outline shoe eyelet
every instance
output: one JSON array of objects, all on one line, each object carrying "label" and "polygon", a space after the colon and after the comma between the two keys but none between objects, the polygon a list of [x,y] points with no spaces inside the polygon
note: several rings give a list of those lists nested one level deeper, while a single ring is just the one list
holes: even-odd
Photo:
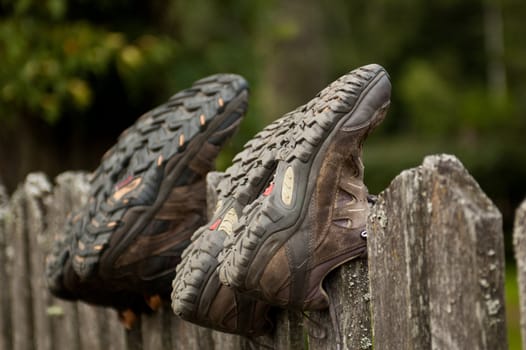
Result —
[{"label": "shoe eyelet", "polygon": [[367,239],[367,230],[365,230],[360,233],[360,237],[364,239]]}]

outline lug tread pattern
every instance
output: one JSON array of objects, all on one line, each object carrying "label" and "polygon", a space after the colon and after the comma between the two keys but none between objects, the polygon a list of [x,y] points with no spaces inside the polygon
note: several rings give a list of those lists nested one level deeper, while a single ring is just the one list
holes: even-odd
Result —
[{"label": "lug tread pattern", "polygon": [[[276,155],[282,145],[286,143],[286,131],[294,127],[296,118],[287,115],[270,124],[260,132],[251,140],[245,144],[244,149],[234,157],[232,165],[225,172],[217,187],[219,201],[227,202],[229,198],[242,203],[255,198],[274,167]],[[204,287],[214,275],[219,264],[219,256],[224,246],[224,241],[227,236],[225,232],[218,230],[209,230],[210,223],[195,232],[191,239],[192,242],[183,253],[182,260],[176,268],[176,276],[173,282],[172,305],[174,312],[184,319],[191,321],[195,321],[206,318],[205,310],[199,310],[199,301]],[[219,218],[231,207],[225,205]],[[280,131],[277,135],[273,135],[276,130]]]},{"label": "lug tread pattern", "polygon": [[[336,81],[318,94],[313,100],[270,124],[244,145],[244,149],[233,158],[232,164],[225,172],[217,187],[219,202],[225,203],[207,224],[195,233],[177,268],[176,276],[173,282],[172,307],[176,314],[187,320],[199,323],[207,318],[207,310],[200,310],[200,300],[214,297],[216,291],[206,291],[206,286],[214,279],[220,278],[224,284],[237,286],[241,284],[225,275],[243,276],[253,259],[253,254],[270,233],[266,231],[270,223],[279,220],[281,213],[262,199],[261,193],[280,160],[292,161],[296,159],[305,163],[311,160],[315,153],[334,126],[354,105],[365,85],[360,81],[361,77],[353,72]],[[224,231],[210,228],[218,218],[222,219],[230,208],[237,207],[233,202],[244,208],[242,213],[237,213],[240,219],[233,227],[233,233],[229,236]],[[361,73],[369,80],[377,73],[375,69],[368,71],[366,67]]]},{"label": "lug tread pattern", "polygon": [[[209,230],[210,225],[229,210],[229,206],[223,207],[218,215],[214,215],[213,219],[194,234],[192,242],[187,248],[179,265],[173,282],[172,307],[179,316],[190,321],[205,319],[207,310],[199,310],[199,301],[204,292],[204,286],[213,278],[218,278],[217,268],[223,274],[238,265],[236,260],[242,260],[240,265],[244,267],[249,265],[253,253],[266,233],[267,224],[278,214],[274,208],[264,208],[261,200],[257,198],[274,170],[279,160],[298,160],[308,163],[314,151],[321,143],[339,119],[352,108],[364,85],[354,72],[342,77],[323,90],[311,101],[271,123],[246,143],[242,151],[233,158],[232,164],[225,172],[222,179],[217,186],[218,200],[224,203],[230,198],[245,207],[240,220],[233,228],[233,235],[229,236],[221,230]],[[364,68],[362,73],[368,80],[377,73],[375,69]],[[229,285],[230,278],[221,278],[222,282]],[[215,245],[209,246],[203,242],[213,241]],[[206,272],[201,268],[202,264],[207,265]],[[219,266],[222,261],[225,267]],[[242,254],[237,252],[243,250]]]},{"label": "lug tread pattern", "polygon": [[182,318],[191,321],[198,320],[206,316],[198,314],[200,310],[198,306],[200,298],[206,285],[217,268],[217,264],[219,254],[223,248],[223,242],[225,238],[225,233],[220,234],[200,235],[191,243],[192,248],[187,249],[182,262],[176,268],[176,277],[173,282],[172,305],[173,311]]},{"label": "lug tread pattern", "polygon": [[[143,115],[120,135],[116,144],[105,153],[98,168],[91,174],[88,204],[75,215],[76,219],[67,221],[65,239],[57,243],[48,259],[47,274],[50,285],[59,285],[66,257],[72,260],[73,268],[82,280],[95,277],[101,255],[108,249],[111,236],[123,226],[123,216],[132,207],[146,207],[155,205],[160,184],[168,174],[165,170],[165,164],[177,154],[182,154],[191,140],[205,130],[214,117],[223,112],[228,104],[242,92],[247,90],[248,85],[242,77],[232,74],[217,74],[195,82],[192,87],[173,95],[167,102]],[[140,177],[141,181],[138,187],[121,197],[115,194],[119,188],[119,184],[126,183],[128,179],[135,179]],[[233,112],[242,116],[246,108],[246,102]]]},{"label": "lug tread pattern", "polygon": [[[297,128],[288,133],[293,137],[278,158],[290,164],[295,161],[306,163],[313,159],[330,132],[340,119],[351,111],[368,82],[372,80],[378,73],[378,69],[370,69],[366,66],[353,71],[337,80],[324,89],[311,101],[299,109],[303,117]],[[246,286],[247,275],[258,251],[271,236],[274,232],[267,229],[286,214],[265,196],[260,196],[250,204],[246,206],[240,219],[233,229],[234,233],[225,242],[225,248],[219,258],[221,262],[218,270],[219,278],[223,284],[232,286],[242,292],[254,292],[255,286]]]}]

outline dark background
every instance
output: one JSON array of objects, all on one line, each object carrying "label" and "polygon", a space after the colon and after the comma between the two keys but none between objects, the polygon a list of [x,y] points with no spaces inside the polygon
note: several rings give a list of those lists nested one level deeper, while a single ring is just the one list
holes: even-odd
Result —
[{"label": "dark background", "polygon": [[367,141],[365,148],[366,182],[372,192],[379,192],[403,169],[419,165],[426,154],[446,152],[456,154],[503,213],[508,263],[508,322],[510,326],[510,348],[517,346],[518,317],[511,238],[514,210],[526,195],[526,3],[522,0],[329,0],[325,1],[305,0],[225,0],[221,1],[189,0],[145,1],[99,0],[0,0],[0,179],[11,193],[29,171],[41,170],[52,177],[63,171],[74,169],[90,170],[96,167],[103,152],[114,143],[119,133],[145,112],[201,77],[218,72],[233,72],[245,76],[252,86],[249,111],[239,133],[218,159],[218,169],[225,169],[232,157],[250,137],[271,121],[308,100],[332,80],[358,66],[374,62],[383,65],[391,75],[393,86],[391,110],[382,126]]}]

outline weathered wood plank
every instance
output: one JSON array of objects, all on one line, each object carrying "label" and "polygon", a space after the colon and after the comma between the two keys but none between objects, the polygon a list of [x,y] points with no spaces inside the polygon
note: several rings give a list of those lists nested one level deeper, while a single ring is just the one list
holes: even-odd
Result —
[{"label": "weathered wood plank", "polygon": [[159,311],[152,315],[142,317],[141,328],[143,347],[144,350],[162,349],[168,348],[168,344],[163,344],[163,328],[161,311]]},{"label": "weathered wood plank", "polygon": [[272,337],[272,341],[274,349],[299,349],[297,350],[305,349],[306,344],[303,323],[303,317],[300,312],[291,310],[280,310],[276,312],[276,325],[274,333]]},{"label": "weathered wood plank", "polygon": [[44,234],[47,224],[47,207],[51,198],[51,185],[44,174],[39,173],[28,175],[25,183],[26,193],[26,212],[25,223],[27,234],[29,266],[31,273],[28,277],[30,280],[32,298],[34,333],[34,345],[36,350],[49,350],[53,349],[50,324],[47,312],[48,303],[50,296],[47,290],[47,285],[45,279],[45,261]]},{"label": "weathered wood plank", "polygon": [[170,320],[166,317],[171,317],[172,312],[170,308],[167,306],[150,315],[143,315],[142,317],[141,328],[143,344],[143,349],[147,350],[168,349],[172,348],[170,332],[171,327]]},{"label": "weathered wood plank", "polygon": [[108,340],[107,349],[112,350],[127,350],[126,333],[125,329],[122,325],[118,318],[118,315],[116,311],[111,309],[107,309],[106,312],[108,324],[107,324]]},{"label": "weathered wood plank", "polygon": [[9,291],[11,287],[10,278],[10,273],[11,259],[8,253],[13,251],[11,247],[8,245],[7,234],[7,220],[9,220],[9,209],[7,193],[0,182],[0,284],[1,288],[0,293],[0,349],[12,349],[11,316],[10,295]]},{"label": "weathered wood plank", "polygon": [[376,349],[386,349],[389,345],[396,349],[429,349],[431,344],[429,329],[428,293],[423,260],[419,253],[424,251],[424,235],[420,233],[423,227],[415,228],[416,223],[421,222],[421,226],[427,225],[425,221],[427,217],[420,211],[427,210],[420,196],[424,193],[421,181],[415,181],[416,171],[401,173],[386,190],[379,195],[378,200],[371,213],[368,224],[368,248],[370,288],[372,300],[374,345]]},{"label": "weathered wood plank", "polygon": [[346,264],[331,273],[324,282],[334,311],[335,322],[337,323],[338,330],[331,319],[330,310],[319,312],[311,312],[309,316],[315,322],[308,322],[309,350],[321,350],[337,348],[366,350],[372,348],[372,339],[370,321],[370,298],[367,259],[357,259]]},{"label": "weathered wood plank", "polygon": [[[429,274],[430,316],[432,343],[433,348],[464,349],[468,347],[475,349],[507,349],[505,304],[504,297],[504,238],[502,226],[502,216],[496,207],[484,193],[458,160],[438,159],[434,161],[429,158],[423,164],[435,171],[432,196],[432,224],[426,244],[427,265]],[[457,326],[464,323],[464,327]]]},{"label": "weathered wood plank", "polygon": [[520,297],[521,330],[522,340],[522,348],[526,350],[526,199],[516,211],[514,224],[513,239],[516,262],[517,262],[519,291]]},{"label": "weathered wood plank", "polygon": [[177,350],[183,350],[187,349],[191,350],[198,349],[214,349],[214,341],[212,337],[212,331],[185,321],[179,318],[174,316],[171,320],[171,333],[172,349]]},{"label": "weathered wood plank", "polygon": [[[79,172],[66,172],[56,177],[52,197],[47,210],[47,229],[45,233],[45,253],[48,254],[54,241],[62,238],[66,233],[64,229],[67,216],[72,211],[78,210],[86,201],[89,188],[86,174]],[[79,314],[77,308],[77,303],[64,301],[50,296],[48,303],[48,313],[51,321],[54,349],[60,350],[81,349],[81,334],[85,325],[79,323]]]},{"label": "weathered wood plank", "polygon": [[421,167],[401,173],[381,195],[372,211],[369,223],[369,240],[368,244],[370,285],[372,301],[374,345],[376,349],[428,349],[507,349],[504,302],[504,253],[501,214],[455,157],[442,155],[426,157]]},{"label": "weathered wood plank", "polygon": [[260,349],[259,343],[261,340],[251,339],[241,336],[214,331],[211,334],[214,341],[214,349],[226,349],[247,350],[251,350]]},{"label": "weathered wood plank", "polygon": [[126,339],[127,349],[130,350],[142,350],[143,348],[142,333],[142,328],[141,324],[142,320],[141,318],[138,318],[137,322],[131,330],[126,330],[125,337],[126,335]]},{"label": "weathered wood plank", "polygon": [[26,221],[28,217],[28,195],[35,191],[39,191],[38,186],[34,187],[26,181],[24,184],[20,185],[13,195],[11,202],[11,209],[12,219],[9,223],[7,228],[8,238],[13,244],[13,266],[11,292],[12,322],[13,328],[13,350],[34,350],[34,344],[33,303],[31,285],[29,276],[31,276],[30,251],[28,239],[28,229]]},{"label": "weathered wood plank", "polygon": [[50,318],[51,324],[51,336],[53,340],[54,349],[61,350],[65,350],[70,349],[75,350],[80,349],[79,332],[80,332],[77,319],[78,319],[76,303],[68,302],[57,299],[51,299],[47,312]]},{"label": "weathered wood plank", "polygon": [[[231,349],[235,350],[250,349],[257,349],[257,346],[250,348],[247,344],[251,341],[246,338],[236,335],[229,334],[211,330],[185,321],[174,315],[170,318],[171,326],[171,335],[172,349],[191,349]],[[253,343],[251,344],[258,345]]]},{"label": "weathered wood plank", "polygon": [[[125,333],[114,311],[81,303],[74,303],[61,301],[50,296],[49,308],[52,319],[55,349],[125,349],[126,345]],[[55,179],[57,184],[53,192],[53,200],[49,203],[48,214],[48,228],[46,232],[46,252],[49,252],[53,240],[61,238],[65,234],[64,227],[66,219],[69,213],[78,209],[86,202],[89,190],[89,186],[86,173],[67,172],[60,175]]]},{"label": "weathered wood plank", "polygon": [[103,340],[100,314],[101,312],[100,308],[96,307],[80,302],[77,303],[79,332],[80,348],[84,350],[95,349],[102,349],[104,344]]}]

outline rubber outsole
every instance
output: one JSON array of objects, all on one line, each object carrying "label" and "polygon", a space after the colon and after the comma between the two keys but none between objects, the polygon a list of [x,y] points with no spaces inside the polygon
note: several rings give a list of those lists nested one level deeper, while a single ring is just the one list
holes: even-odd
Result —
[{"label": "rubber outsole", "polygon": [[[233,232],[229,232],[229,227],[221,230],[221,225],[229,212],[233,209],[237,217],[245,221],[251,221],[247,215],[255,204],[251,204],[271,181],[279,160],[299,159],[307,163],[313,154],[313,150],[332,129],[335,124],[334,115],[345,114],[351,107],[346,102],[345,97],[349,90],[354,91],[362,87],[356,79],[347,82],[348,77],[343,77],[325,89],[307,104],[284,116],[268,126],[245,145],[244,149],[234,158],[232,166],[226,170],[223,178],[218,185],[218,208],[208,224],[196,232],[190,245],[183,254],[183,261],[178,265],[176,276],[173,283],[172,304],[175,313],[187,320],[200,324],[206,324],[207,310],[200,309],[201,301],[213,299],[217,290],[207,287],[216,285],[215,281],[219,278],[217,269],[225,251],[235,243],[236,234],[244,229],[244,225],[233,223]],[[370,74],[366,67],[362,74]]]},{"label": "rubber outsole", "polygon": [[217,229],[210,228],[216,222],[223,221],[228,213],[233,209],[239,216],[244,205],[256,198],[269,180],[268,177],[273,173],[275,166],[275,159],[282,146],[288,142],[287,131],[294,125],[295,119],[288,116],[284,116],[267,126],[245,145],[243,150],[233,158],[233,163],[224,173],[222,178],[217,186],[218,194],[218,206],[209,224],[202,227],[193,235],[191,244],[183,253],[181,262],[176,269],[176,276],[173,282],[172,307],[175,313],[184,319],[195,323],[229,332],[240,333],[241,330],[228,329],[212,323],[208,319],[206,307],[215,296],[217,292],[218,278],[215,272],[219,263],[218,258],[223,248],[223,243],[228,234],[221,227],[219,223]]},{"label": "rubber outsole", "polygon": [[[252,285],[263,272],[268,263],[273,256],[297,230],[305,217],[325,151],[340,127],[345,124],[347,129],[349,124],[357,128],[372,128],[382,120],[362,120],[361,116],[356,117],[353,113],[370,87],[388,74],[379,65],[370,65],[353,71],[327,87],[320,95],[321,100],[316,101],[308,107],[314,113],[305,113],[304,123],[309,127],[295,135],[295,148],[281,159],[283,168],[289,168],[292,163],[296,163],[295,168],[300,175],[296,174],[296,178],[294,198],[295,204],[288,208],[282,199],[272,196],[261,196],[245,209],[244,214],[234,229],[234,233],[225,244],[228,248],[222,258],[218,273],[222,283],[262,299],[272,304],[283,305],[260,292],[257,285]],[[276,174],[276,177],[285,175],[283,170],[280,175]],[[251,275],[252,284],[247,277]]]},{"label": "rubber outsole", "polygon": [[[218,292],[219,281],[217,271],[228,229],[220,225],[228,218],[229,213],[233,210],[237,217],[241,216],[243,207],[250,203],[261,193],[271,180],[279,155],[291,141],[289,131],[297,126],[301,121],[302,117],[301,113],[289,113],[270,124],[246,143],[243,150],[234,157],[232,165],[224,172],[223,177],[217,186],[218,196],[218,206],[209,223],[196,231],[192,238],[192,243],[183,253],[181,262],[176,269],[176,276],[173,282],[172,307],[175,313],[184,319],[201,325],[211,327],[228,332],[241,333],[257,332],[261,330],[250,329],[249,325],[241,325],[244,329],[231,329],[225,328],[209,319],[207,308]],[[237,294],[236,298],[248,298]]]},{"label": "rubber outsole", "polygon": [[[206,170],[197,175],[188,165],[206,141],[220,147],[235,131],[246,110],[248,94],[248,84],[242,77],[232,74],[218,74],[197,81],[189,88],[174,95],[164,104],[141,116],[135,124],[122,133],[116,145],[103,156],[101,164],[93,174],[90,181],[89,202],[80,212],[69,218],[64,240],[56,243],[47,265],[47,277],[50,288],[56,294],[68,294],[63,283],[65,263],[70,260],[72,267],[81,280],[112,279],[116,274],[113,263],[124,249],[132,243],[161,207],[174,186],[184,186],[206,176]],[[103,254],[107,260],[101,264]]]}]

